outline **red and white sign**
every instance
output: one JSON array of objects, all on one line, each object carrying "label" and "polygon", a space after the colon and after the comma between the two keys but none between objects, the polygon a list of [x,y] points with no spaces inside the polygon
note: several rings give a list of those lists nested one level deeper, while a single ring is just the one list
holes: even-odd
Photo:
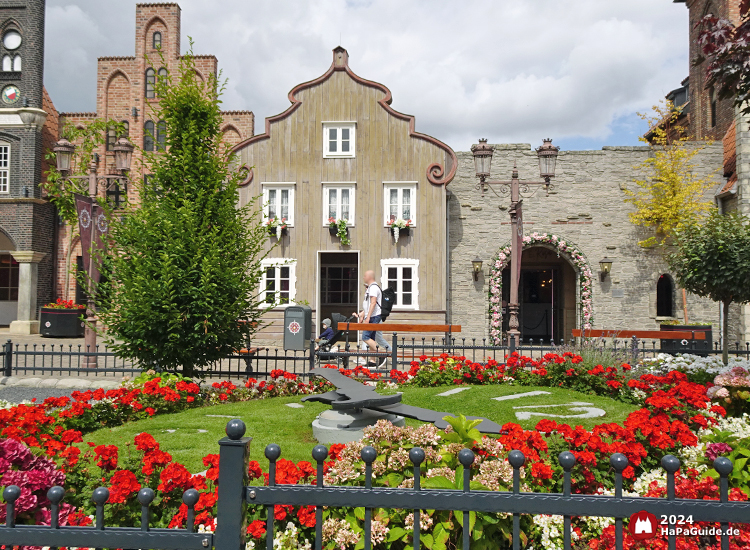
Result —
[{"label": "red and white sign", "polygon": [[658,525],[656,516],[644,510],[643,510],[630,516],[630,522],[628,528],[632,537],[636,540],[646,540],[656,537]]},{"label": "red and white sign", "polygon": [[288,326],[288,330],[293,334],[297,334],[301,329],[301,325],[296,321],[292,321]]}]

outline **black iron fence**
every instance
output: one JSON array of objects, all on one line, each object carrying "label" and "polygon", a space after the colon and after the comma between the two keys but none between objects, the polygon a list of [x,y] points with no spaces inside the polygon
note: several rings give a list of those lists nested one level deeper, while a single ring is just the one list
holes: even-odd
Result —
[{"label": "black iron fence", "polygon": [[[419,361],[422,356],[433,357],[444,353],[482,362],[492,359],[504,364],[512,352],[508,345],[496,345],[486,339],[458,337],[406,338],[393,333],[385,345],[373,351],[359,348],[356,342],[343,341],[332,347],[317,350],[313,341],[306,350],[295,351],[259,346],[238,350],[205,368],[200,372],[205,378],[244,379],[251,377],[269,377],[274,370],[284,370],[305,378],[316,364],[332,363],[347,368],[363,365],[376,372],[387,374],[392,369],[407,370],[413,361]],[[98,346],[92,351],[82,345],[44,344],[15,344],[9,339],[2,347],[2,367],[4,376],[119,376],[139,374],[143,369],[128,359],[118,357],[116,353],[105,346]],[[613,355],[622,361],[633,364],[656,357],[660,354],[690,353],[704,356],[720,355],[722,351],[717,341],[711,346],[699,340],[677,342],[663,348],[661,340],[649,340],[633,338],[594,339],[562,341],[526,339],[515,351],[524,356],[539,359],[551,352],[560,353],[566,351],[581,352],[585,350]],[[736,342],[729,346],[729,356],[750,358],[750,342],[743,344]]]},{"label": "black iron fence", "polygon": [[[186,549],[196,550],[214,547],[218,550],[236,550],[245,547],[245,503],[267,506],[267,550],[273,550],[275,529],[274,512],[277,505],[316,506],[315,549],[323,547],[323,508],[364,508],[364,549],[370,550],[373,509],[413,510],[412,548],[419,550],[422,533],[421,512],[427,509],[446,509],[462,514],[462,525],[469,526],[469,512],[512,514],[512,549],[519,549],[521,544],[520,515],[559,515],[564,517],[564,549],[571,549],[571,521],[573,517],[588,516],[615,518],[616,549],[622,549],[624,520],[644,511],[666,520],[641,526],[642,532],[667,530],[669,548],[675,549],[679,528],[670,518],[682,517],[694,522],[720,523],[721,531],[717,537],[723,550],[729,550],[730,533],[740,524],[750,523],[750,502],[729,502],[728,476],[733,470],[732,462],[722,456],[714,461],[714,467],[720,476],[718,501],[677,499],[675,492],[675,473],[680,469],[680,460],[668,454],[661,461],[667,480],[667,498],[623,497],[623,472],[628,465],[628,459],[620,453],[612,455],[610,464],[614,472],[615,491],[613,496],[571,494],[571,472],[577,461],[571,452],[563,452],[557,457],[564,472],[563,493],[530,493],[521,491],[521,471],[526,459],[521,451],[510,451],[508,459],[513,469],[513,491],[472,491],[470,465],[475,461],[474,453],[467,448],[459,452],[459,461],[464,467],[461,490],[422,489],[424,450],[412,448],[408,454],[413,467],[413,488],[373,487],[373,465],[378,453],[371,447],[362,448],[361,458],[365,466],[363,486],[328,486],[324,484],[324,463],[329,451],[321,444],[311,451],[317,470],[315,485],[276,485],[276,463],[282,454],[279,445],[266,446],[265,455],[269,462],[269,486],[245,486],[251,438],[245,436],[245,424],[237,418],[226,425],[227,436],[220,441],[220,465],[216,533],[193,533],[193,507],[199,498],[196,492],[187,491],[183,498],[189,509],[188,528],[184,530],[148,529],[149,505],[155,496],[145,488],[137,495],[142,506],[141,528],[103,526],[104,508],[110,492],[104,487],[95,490],[92,499],[96,505],[96,519],[94,527],[70,527],[58,525],[58,507],[66,492],[60,486],[50,489],[52,526],[15,525],[14,503],[21,494],[17,486],[7,487],[3,494],[7,509],[6,526],[0,526],[0,542],[11,545],[121,548]],[[472,544],[471,529],[462,529],[462,549],[469,550]]]}]

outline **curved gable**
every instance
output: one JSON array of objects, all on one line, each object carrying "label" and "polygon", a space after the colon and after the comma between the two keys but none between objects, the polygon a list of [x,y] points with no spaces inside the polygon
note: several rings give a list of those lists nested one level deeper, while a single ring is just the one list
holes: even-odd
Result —
[{"label": "curved gable", "polygon": [[[324,74],[317,78],[297,85],[289,92],[288,97],[291,103],[290,107],[283,112],[265,119],[265,132],[249,138],[239,143],[232,148],[232,153],[236,153],[253,144],[261,142],[270,138],[272,126],[288,118],[303,105],[304,100],[299,97],[306,91],[325,83],[337,73],[341,72],[347,74],[355,83],[380,91],[384,95],[376,102],[392,117],[407,122],[409,136],[416,139],[425,141],[433,145],[445,153],[449,159],[447,163],[434,162],[428,166],[426,176],[428,181],[434,185],[446,185],[454,178],[457,167],[457,161],[455,153],[448,145],[433,137],[416,131],[414,116],[401,113],[391,107],[392,95],[389,89],[385,85],[362,78],[353,72],[348,64],[348,53],[344,48],[339,46],[333,50],[333,62],[329,68]],[[450,164],[446,174],[445,164]]]}]

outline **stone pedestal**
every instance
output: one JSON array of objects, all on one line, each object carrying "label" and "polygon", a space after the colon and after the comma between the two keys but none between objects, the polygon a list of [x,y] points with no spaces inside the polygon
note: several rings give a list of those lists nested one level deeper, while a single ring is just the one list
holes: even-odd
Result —
[{"label": "stone pedestal", "polygon": [[19,264],[19,285],[17,319],[10,324],[10,334],[39,334],[39,322],[37,318],[37,298],[38,264],[47,254],[30,251],[12,251],[12,256]]},{"label": "stone pedestal", "polygon": [[313,434],[318,442],[325,445],[340,443],[344,444],[361,439],[364,435],[364,428],[373,425],[379,420],[384,419],[397,426],[403,427],[405,423],[404,418],[393,414],[365,409],[342,411],[327,410],[323,412],[312,422]]}]

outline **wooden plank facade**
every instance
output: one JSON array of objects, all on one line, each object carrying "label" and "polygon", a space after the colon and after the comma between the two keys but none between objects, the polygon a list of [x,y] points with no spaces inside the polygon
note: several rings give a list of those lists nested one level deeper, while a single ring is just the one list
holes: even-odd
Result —
[{"label": "wooden plank facade", "polygon": [[[445,323],[447,279],[446,187],[457,170],[454,150],[438,140],[414,131],[414,118],[391,109],[391,93],[385,86],[360,78],[349,69],[347,51],[340,47],[333,50],[333,65],[319,78],[296,86],[288,95],[292,105],[283,113],[266,119],[265,132],[242,142],[235,147],[239,163],[249,171],[240,193],[241,204],[270,190],[285,190],[285,207],[291,223],[269,255],[287,270],[268,273],[271,288],[293,301],[308,302],[313,309],[316,329],[333,311],[348,315],[363,301],[362,273],[372,269],[382,287],[393,285],[399,293],[399,302],[388,321],[402,323]],[[397,211],[410,214],[413,226],[407,236],[401,236],[396,243],[387,223],[392,207],[392,189],[408,189]],[[338,205],[336,213],[348,212],[350,245],[343,245],[329,230],[330,203]],[[278,341],[282,334],[283,303],[267,316],[271,324],[258,335],[259,341]],[[338,144],[330,145],[332,127],[337,131]],[[268,248],[277,243],[276,236],[268,236]],[[272,203],[277,212],[280,202]]]}]

